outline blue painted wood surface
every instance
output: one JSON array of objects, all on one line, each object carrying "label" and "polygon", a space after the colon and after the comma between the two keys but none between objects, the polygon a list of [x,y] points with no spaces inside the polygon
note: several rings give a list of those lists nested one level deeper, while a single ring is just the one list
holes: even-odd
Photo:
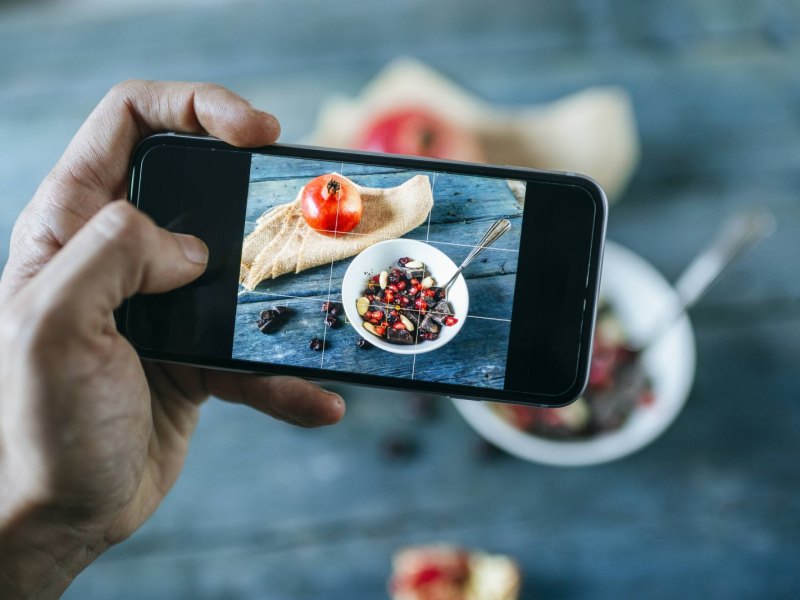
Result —
[{"label": "blue painted wood surface", "polygon": [[[391,553],[402,544],[444,539],[515,555],[525,573],[525,598],[717,597],[734,598],[791,598],[799,596],[800,384],[800,203],[800,129],[797,118],[800,101],[800,6],[796,0],[531,2],[527,0],[364,3],[309,0],[305,2],[232,2],[216,7],[142,9],[129,16],[38,13],[49,3],[29,3],[0,15],[0,238],[7,240],[15,217],[99,97],[116,81],[130,77],[213,80],[232,87],[281,117],[285,141],[298,141],[311,130],[321,99],[329,93],[354,94],[393,56],[412,53],[488,101],[515,106],[550,100],[592,84],[622,84],[632,95],[642,139],[642,162],[624,199],[612,209],[608,234],[648,259],[669,278],[675,277],[730,210],[758,201],[775,210],[780,226],[774,237],[735,266],[692,313],[698,344],[698,373],[687,408],[664,436],[638,455],[603,467],[562,470],[507,459],[483,461],[475,456],[476,436],[445,402],[433,422],[408,421],[404,397],[383,391],[347,392],[350,407],[342,425],[319,431],[300,430],[262,418],[243,408],[212,401],[205,408],[180,481],[157,513],[131,540],[109,551],[73,584],[66,598],[311,598],[384,598]],[[386,433],[399,431],[416,439],[421,452],[409,461],[388,461],[378,448]],[[336,23],[337,44],[307,31],[327,31]]]}]

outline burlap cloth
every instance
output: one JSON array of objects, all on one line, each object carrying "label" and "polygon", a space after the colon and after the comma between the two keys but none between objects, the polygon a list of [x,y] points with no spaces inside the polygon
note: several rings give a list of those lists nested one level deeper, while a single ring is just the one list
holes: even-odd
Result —
[{"label": "burlap cloth", "polygon": [[507,164],[562,171],[572,171],[589,175],[598,181],[612,201],[620,195],[634,170],[639,156],[637,128],[629,95],[623,88],[611,86],[592,87],[547,104],[518,107],[499,107],[485,102],[417,60],[405,58],[390,63],[354,98],[335,96],[326,100],[321,107],[315,129],[309,141],[317,145],[348,148],[354,147],[366,124],[378,115],[397,107],[421,106],[439,114],[462,129],[475,134],[489,163]]},{"label": "burlap cloth", "polygon": [[300,205],[303,187],[292,202],[274,207],[258,218],[256,229],[244,239],[239,281],[247,290],[252,290],[263,280],[301,271],[355,255],[377,242],[402,236],[425,222],[433,205],[433,197],[428,176],[416,175],[399,186],[391,188],[369,188],[353,183],[360,193],[363,205],[362,217],[357,227],[351,232],[334,237],[321,234],[311,229],[303,218]]}]

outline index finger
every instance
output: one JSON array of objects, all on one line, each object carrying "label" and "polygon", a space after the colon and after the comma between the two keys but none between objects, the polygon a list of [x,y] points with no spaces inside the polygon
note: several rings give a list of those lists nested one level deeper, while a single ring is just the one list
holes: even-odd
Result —
[{"label": "index finger", "polygon": [[117,85],[103,98],[73,139],[51,175],[68,177],[88,191],[100,191],[112,198],[124,197],[130,157],[137,143],[146,136],[159,131],[171,131],[195,134],[210,134],[235,146],[252,147],[270,144],[278,138],[280,127],[276,118],[270,114],[256,109],[246,100],[224,87],[206,83],[130,81]]},{"label": "index finger", "polygon": [[28,280],[97,213],[112,200],[125,197],[130,157],[137,143],[149,134],[161,131],[172,131],[195,134],[210,134],[236,146],[251,147],[270,144],[276,140],[280,132],[278,121],[272,115],[256,109],[238,95],[218,85],[198,83],[130,81],[115,86],[97,106],[72,140],[61,159],[42,184],[16,223],[11,239],[11,251],[0,286],[0,297],[10,296]]}]

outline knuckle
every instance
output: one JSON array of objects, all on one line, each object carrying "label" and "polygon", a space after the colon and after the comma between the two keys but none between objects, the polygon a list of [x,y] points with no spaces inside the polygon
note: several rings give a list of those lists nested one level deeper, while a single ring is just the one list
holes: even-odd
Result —
[{"label": "knuckle", "polygon": [[120,82],[114,85],[109,91],[106,96],[106,98],[117,101],[121,100],[125,100],[141,92],[147,86],[147,82],[143,80],[129,79]]},{"label": "knuckle", "polygon": [[118,201],[110,204],[103,208],[93,220],[93,225],[98,232],[111,243],[120,245],[128,249],[139,249],[147,245],[152,240],[154,226],[150,220],[126,201]]},{"label": "knuckle", "polygon": [[144,80],[138,80],[132,79],[118,83],[112,87],[101,102],[101,108],[117,116],[121,115],[123,116],[134,109],[133,107],[143,103],[148,103],[152,95],[152,82]]},{"label": "knuckle", "polygon": [[200,82],[193,85],[196,93],[208,93],[227,92],[228,90],[223,86],[218,84],[207,82]]}]

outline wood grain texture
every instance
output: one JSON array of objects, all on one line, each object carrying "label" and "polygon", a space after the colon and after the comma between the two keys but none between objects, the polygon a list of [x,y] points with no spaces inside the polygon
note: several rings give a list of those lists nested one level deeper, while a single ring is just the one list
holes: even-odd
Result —
[{"label": "wood grain texture", "polygon": [[[642,142],[642,162],[623,200],[612,208],[608,236],[637,251],[673,280],[731,210],[757,201],[778,215],[778,233],[735,266],[691,314],[698,338],[698,373],[689,403],[677,422],[654,445],[623,461],[595,468],[556,470],[508,459],[481,461],[473,454],[477,438],[444,401],[439,419],[424,423],[407,421],[403,396],[383,391],[350,389],[348,414],[341,426],[317,431],[298,430],[257,416],[244,408],[211,401],[205,408],[181,480],[157,513],[132,539],[110,551],[75,581],[65,598],[194,598],[344,599],[384,597],[391,552],[405,543],[447,540],[515,555],[525,574],[525,598],[715,597],[788,598],[800,596],[798,525],[800,473],[796,452],[800,431],[800,280],[796,258],[800,257],[800,79],[800,3],[796,0],[573,1],[538,3],[527,0],[365,3],[309,1],[303,2],[232,2],[219,7],[143,11],[127,18],[47,13],[33,4],[0,18],[0,238],[7,241],[14,219],[93,106],[112,84],[129,77],[216,81],[230,86],[281,117],[284,141],[299,141],[312,130],[317,107],[328,94],[354,95],[388,60],[405,53],[424,60],[485,100],[513,107],[548,101],[593,84],[619,84],[631,92]],[[387,461],[378,448],[389,431],[412,436],[421,448],[412,461]],[[327,30],[336,23],[337,42],[307,32]],[[0,244],[0,264],[8,249]]]}]

